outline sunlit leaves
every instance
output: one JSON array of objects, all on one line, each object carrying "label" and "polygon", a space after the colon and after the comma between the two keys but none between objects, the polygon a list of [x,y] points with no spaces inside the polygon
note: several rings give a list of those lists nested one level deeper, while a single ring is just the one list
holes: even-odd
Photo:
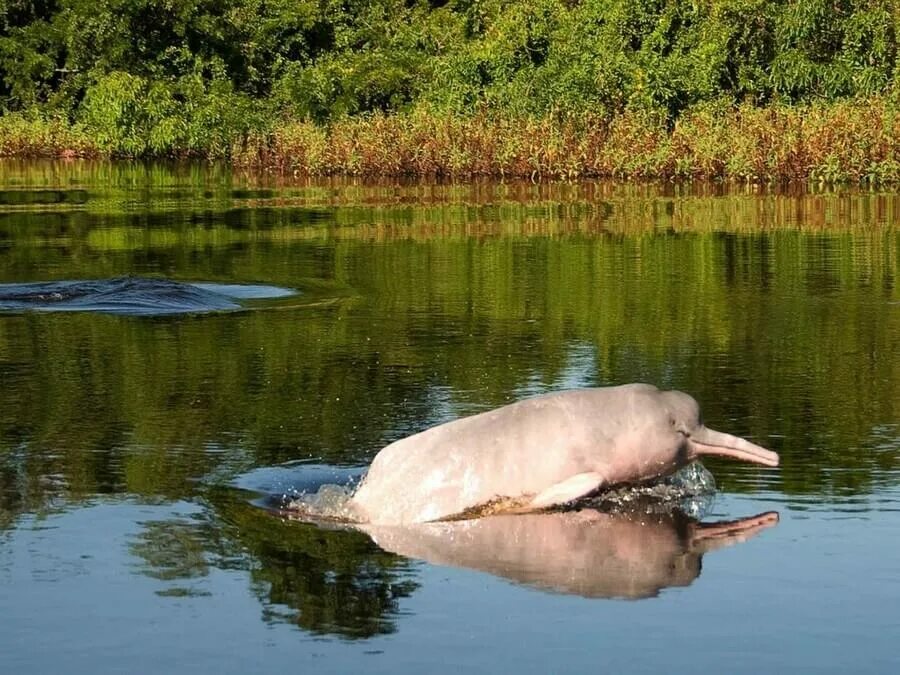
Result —
[{"label": "sunlit leaves", "polygon": [[896,90],[899,13],[893,0],[535,0],[525,3],[514,0],[164,0],[63,0],[46,2],[0,2],[0,96],[5,110],[18,113],[35,107],[97,130],[97,145],[120,154],[225,154],[251,137],[264,138],[285,118],[331,125],[350,116],[427,110],[439,115],[476,115],[486,111],[521,117],[593,116],[606,119],[627,113],[662,115],[669,130],[685,112],[706,104],[792,104],[886,95]]}]

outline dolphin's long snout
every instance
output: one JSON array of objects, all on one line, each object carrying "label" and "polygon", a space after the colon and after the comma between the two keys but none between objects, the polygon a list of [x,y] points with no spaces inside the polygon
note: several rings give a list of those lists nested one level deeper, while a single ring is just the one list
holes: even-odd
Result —
[{"label": "dolphin's long snout", "polygon": [[772,467],[778,466],[779,462],[778,454],[739,437],[704,427],[701,427],[691,434],[689,442],[695,456],[708,455],[718,455]]}]

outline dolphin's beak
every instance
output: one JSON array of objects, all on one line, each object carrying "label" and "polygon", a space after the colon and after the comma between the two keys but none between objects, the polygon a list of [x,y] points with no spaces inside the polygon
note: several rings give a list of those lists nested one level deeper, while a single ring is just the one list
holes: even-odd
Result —
[{"label": "dolphin's beak", "polygon": [[689,444],[692,454],[696,457],[704,455],[718,455],[772,467],[778,466],[779,462],[778,454],[739,437],[700,426],[689,437]]}]

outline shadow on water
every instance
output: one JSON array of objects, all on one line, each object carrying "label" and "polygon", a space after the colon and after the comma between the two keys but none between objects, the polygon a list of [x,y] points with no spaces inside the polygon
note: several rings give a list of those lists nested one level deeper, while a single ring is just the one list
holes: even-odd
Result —
[{"label": "shadow on water", "polygon": [[294,295],[294,291],[273,286],[205,283],[184,283],[166,279],[127,276],[110,279],[59,281],[13,284],[0,284],[0,312],[46,311],[91,312],[137,316],[154,316],[239,310],[246,306],[239,301],[279,298]]}]

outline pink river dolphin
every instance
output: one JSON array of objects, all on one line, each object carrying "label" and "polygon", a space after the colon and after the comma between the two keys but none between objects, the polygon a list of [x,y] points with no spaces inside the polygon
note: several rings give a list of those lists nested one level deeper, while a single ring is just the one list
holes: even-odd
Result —
[{"label": "pink river dolphin", "polygon": [[689,395],[678,391],[662,391],[649,384],[631,384],[622,386],[565,391],[526,399],[491,411],[443,424],[390,444],[378,453],[364,479],[348,504],[348,515],[357,522],[384,525],[404,525],[506,512],[525,513],[568,504],[615,485],[642,483],[670,474],[704,455],[718,455],[772,467],[779,465],[778,454],[738,437],[710,429],[702,425],[698,403]]}]

